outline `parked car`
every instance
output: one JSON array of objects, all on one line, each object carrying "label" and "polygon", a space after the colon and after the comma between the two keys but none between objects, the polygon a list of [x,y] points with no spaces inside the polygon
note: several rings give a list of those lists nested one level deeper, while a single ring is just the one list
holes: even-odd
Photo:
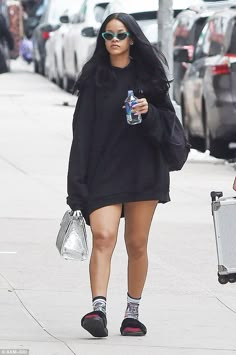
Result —
[{"label": "parked car", "polygon": [[213,5],[223,3],[229,3],[227,4],[232,3],[232,0],[203,0],[205,3],[210,4],[215,4]]},{"label": "parked car", "polygon": [[[236,1],[229,0],[211,1],[207,1],[203,0],[203,2],[195,5],[188,9],[180,12],[177,16],[174,23],[173,42],[174,50],[176,49],[183,48],[188,50],[189,59],[191,62],[196,44],[209,16],[215,12],[220,9],[224,10],[234,3],[236,4]],[[180,62],[174,60],[173,72],[174,76],[173,87],[173,97],[176,102],[180,105],[181,90],[180,92],[181,84],[188,66],[188,64],[184,62],[180,63]]]},{"label": "parked car", "polygon": [[[63,83],[63,87],[67,90],[71,87],[71,83],[75,83],[74,82],[77,76],[88,57],[90,45],[96,41],[96,36],[102,20],[104,11],[109,1],[93,0],[84,0],[80,9],[71,19],[71,25],[68,31],[65,35],[64,42],[64,64]],[[64,23],[66,21],[66,17],[64,17]],[[69,22],[69,16],[67,22]]]},{"label": "parked car", "polygon": [[60,22],[60,27],[56,31],[50,32],[48,40],[45,45],[46,56],[45,61],[45,74],[50,80],[54,81],[61,87],[62,87],[64,71],[65,64],[64,63],[64,40],[65,36],[69,29],[72,24],[68,22],[68,18],[71,18],[80,8],[83,0],[68,1],[68,7],[65,13],[59,18]]},{"label": "parked car", "polygon": [[193,147],[201,151],[209,150],[211,155],[220,158],[227,159],[235,157],[235,150],[230,148],[235,147],[236,139],[236,7],[213,14],[208,20],[199,38],[192,60],[190,60],[188,50],[181,48],[175,51],[175,59],[181,62],[191,63],[186,71],[181,90],[181,103],[183,122],[184,127],[191,143]]},{"label": "parked car", "polygon": [[[138,2],[135,0],[111,0],[105,11],[104,15],[104,19],[111,13],[119,12],[123,12],[131,14],[136,20],[139,24],[142,30],[148,39],[152,44],[156,45],[158,41],[158,30],[157,26],[158,10],[158,1],[154,0],[147,0]],[[178,0],[173,0],[173,14],[174,18],[184,9],[195,4],[202,4],[202,0],[184,0],[186,1]]]},{"label": "parked car", "polygon": [[105,11],[103,20],[112,13],[123,12],[131,14],[136,20],[138,22],[144,33],[151,43],[157,44],[157,14],[158,2],[155,0],[145,0],[145,2],[138,2],[134,0],[125,1],[121,0],[110,1]]},{"label": "parked car", "polygon": [[[173,38],[173,42],[174,50],[182,48],[187,49],[188,53],[188,58],[190,62],[193,57],[194,50],[198,40],[203,28],[204,27],[209,16],[213,14],[215,10],[208,10],[205,8],[200,7],[193,9],[188,9],[181,12],[177,15],[174,25]],[[173,97],[176,102],[180,105],[181,97],[181,89],[180,91],[182,81],[188,66],[187,62],[182,62],[176,61],[174,55],[174,61],[173,72],[174,76],[173,87]]]},{"label": "parked car", "polygon": [[38,26],[34,29],[32,38],[33,44],[33,55],[34,69],[36,73],[44,74],[45,66],[45,55],[46,57],[45,46],[46,42],[49,38],[51,32],[56,30],[60,27],[60,23],[59,19],[62,14],[66,11],[72,1],[77,1],[75,0],[48,0],[47,6],[45,11],[41,17]]}]

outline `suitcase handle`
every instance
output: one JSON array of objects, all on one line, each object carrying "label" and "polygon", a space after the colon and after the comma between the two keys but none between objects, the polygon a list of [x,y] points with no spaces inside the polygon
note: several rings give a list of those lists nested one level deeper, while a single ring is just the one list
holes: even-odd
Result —
[{"label": "suitcase handle", "polygon": [[219,198],[223,196],[223,192],[216,191],[212,191],[210,195],[211,195],[212,202],[216,201],[216,198]]}]

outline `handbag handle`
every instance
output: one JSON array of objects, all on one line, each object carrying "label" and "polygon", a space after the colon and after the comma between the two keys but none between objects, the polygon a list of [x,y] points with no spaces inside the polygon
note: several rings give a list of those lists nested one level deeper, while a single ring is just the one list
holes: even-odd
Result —
[{"label": "handbag handle", "polygon": [[78,218],[81,217],[83,217],[81,210],[77,210],[75,211],[71,211],[71,215]]}]

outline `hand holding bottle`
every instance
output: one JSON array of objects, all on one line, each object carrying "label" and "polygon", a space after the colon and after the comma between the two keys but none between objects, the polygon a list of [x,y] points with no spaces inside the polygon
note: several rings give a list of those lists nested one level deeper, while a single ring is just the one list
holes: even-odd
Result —
[{"label": "hand holding bottle", "polygon": [[131,125],[141,124],[142,120],[142,116],[140,115],[147,113],[148,111],[148,104],[145,98],[138,99],[138,98],[134,96],[134,94],[133,90],[128,90],[128,95],[125,101],[126,115],[127,123]]},{"label": "hand holding bottle", "polygon": [[132,108],[133,112],[139,114],[146,114],[148,111],[148,103],[146,99],[147,98],[141,98],[137,100],[137,104],[133,105]]}]

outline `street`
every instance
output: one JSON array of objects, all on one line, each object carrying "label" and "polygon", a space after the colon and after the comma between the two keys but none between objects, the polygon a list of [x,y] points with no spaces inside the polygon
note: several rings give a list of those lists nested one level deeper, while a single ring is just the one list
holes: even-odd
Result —
[{"label": "street", "polygon": [[[118,241],[113,258],[108,298],[108,321],[109,337],[105,339],[93,339],[80,325],[80,318],[92,309],[88,273],[88,261],[83,262],[63,261],[55,246],[60,221],[66,209],[66,177],[71,138],[71,124],[76,97],[63,91],[43,77],[33,73],[32,67],[18,61],[12,64],[12,72],[0,75],[0,222],[1,229],[0,246],[0,349],[14,349],[29,350],[29,355],[89,355],[93,354],[136,355],[230,355],[236,354],[236,284],[220,285],[217,280],[217,259],[209,193],[213,190],[223,191],[225,196],[235,195],[232,189],[235,171],[231,165],[196,152],[191,152],[189,160],[182,171],[171,173],[171,203],[158,206],[150,233],[149,248],[149,272],[140,308],[140,320],[147,326],[148,335],[140,338],[121,337],[119,331],[126,305],[126,266],[127,260],[123,237],[123,219],[121,223]],[[88,227],[89,246],[91,252],[91,235]]]}]

